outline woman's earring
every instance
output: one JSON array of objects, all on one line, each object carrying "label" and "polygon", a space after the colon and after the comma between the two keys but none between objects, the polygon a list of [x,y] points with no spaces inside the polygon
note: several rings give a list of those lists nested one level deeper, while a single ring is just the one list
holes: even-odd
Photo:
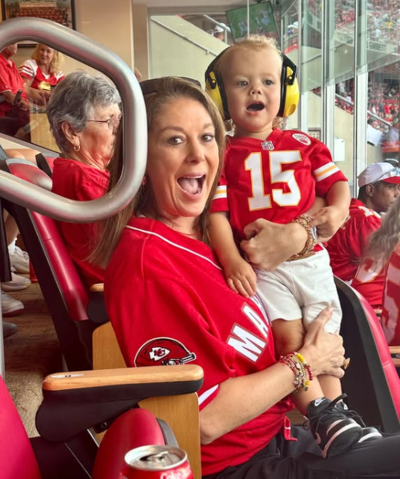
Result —
[{"label": "woman's earring", "polygon": [[144,186],[145,185],[147,181],[146,176],[144,176],[142,180],[142,186]]},{"label": "woman's earring", "polygon": [[80,150],[80,144],[76,146],[74,146],[74,150],[75,152],[79,152]]}]

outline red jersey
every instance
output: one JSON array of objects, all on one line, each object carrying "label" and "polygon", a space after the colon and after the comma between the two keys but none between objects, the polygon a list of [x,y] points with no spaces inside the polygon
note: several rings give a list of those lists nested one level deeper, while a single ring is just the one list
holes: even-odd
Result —
[{"label": "red jersey", "polygon": [[[52,178],[53,184],[52,191],[57,194],[70,199],[81,201],[95,200],[105,195],[108,189],[109,181],[109,171],[103,171],[75,160],[57,158],[54,162],[54,166]],[[70,255],[77,267],[85,283],[89,287],[96,283],[100,283],[104,282],[104,270],[89,263],[87,259],[93,249],[94,245],[93,241],[96,236],[97,223],[76,223],[58,222],[59,227]]]},{"label": "red jersey", "polygon": [[15,64],[11,59],[9,63],[0,53],[0,116],[5,116],[5,113],[13,109],[13,105],[3,99],[1,93],[6,91],[10,91],[15,94],[20,90],[22,90],[22,99],[27,100],[27,97],[24,88],[25,82],[21,77]]},{"label": "red jersey", "polygon": [[382,325],[386,339],[389,345],[400,346],[400,243],[397,244],[390,258],[385,279],[385,287],[381,320]]},{"label": "red jersey", "polygon": [[322,142],[298,131],[284,131],[275,128],[265,141],[246,137],[228,137],[224,169],[212,205],[212,212],[229,212],[229,218],[236,241],[244,239],[243,230],[246,225],[257,219],[262,218],[277,223],[285,224],[309,210],[313,203],[316,195],[323,197],[336,181],[348,181],[343,174],[333,163],[329,150]]},{"label": "red jersey", "polygon": [[[129,366],[168,365],[192,362],[201,366],[204,371],[204,383],[199,392],[199,404],[202,409],[217,396],[220,384],[229,379],[261,371],[276,363],[273,339],[269,323],[259,303],[236,294],[226,284],[223,273],[211,249],[204,243],[182,235],[160,222],[144,218],[132,218],[126,227],[106,272],[105,285],[105,299],[108,312],[126,362]],[[291,407],[290,401],[286,400],[280,402],[256,418],[202,447],[202,475],[217,473],[227,467],[243,463],[267,445],[282,428],[285,414]]]},{"label": "red jersey", "polygon": [[371,233],[380,228],[381,224],[381,216],[373,210],[366,207],[360,200],[353,198],[350,205],[349,218],[346,222],[327,243],[327,249],[330,255],[331,265],[334,275],[345,281],[349,281],[353,279],[355,275],[368,240]]},{"label": "red jersey", "polygon": [[382,310],[383,295],[384,289],[386,268],[375,264],[373,260],[367,258],[359,265],[354,278],[351,284],[351,286],[359,292],[370,304],[374,310]]},{"label": "red jersey", "polygon": [[40,89],[49,90],[49,87],[57,85],[64,77],[64,75],[61,71],[55,74],[52,73],[48,74],[43,73],[41,69],[38,65],[36,60],[32,59],[27,59],[19,68],[19,72],[22,78],[29,80],[33,80],[30,86],[36,89]]}]

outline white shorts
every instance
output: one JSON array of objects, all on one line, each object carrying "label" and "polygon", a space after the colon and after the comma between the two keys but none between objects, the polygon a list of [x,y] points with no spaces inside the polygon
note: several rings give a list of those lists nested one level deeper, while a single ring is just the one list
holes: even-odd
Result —
[{"label": "white shorts", "polygon": [[261,300],[270,320],[283,319],[288,321],[302,318],[306,331],[311,323],[325,307],[330,306],[334,309],[332,317],[326,325],[325,330],[332,333],[339,331],[341,322],[342,314],[339,300],[330,263],[329,255],[325,249],[307,258],[283,263],[274,271],[268,272],[255,268],[257,276],[257,294]]}]

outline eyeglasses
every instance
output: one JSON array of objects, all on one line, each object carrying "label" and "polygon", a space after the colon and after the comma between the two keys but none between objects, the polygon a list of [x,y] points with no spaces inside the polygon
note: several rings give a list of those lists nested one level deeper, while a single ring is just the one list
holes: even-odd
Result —
[{"label": "eyeglasses", "polygon": [[106,120],[87,120],[87,122],[102,123],[107,124],[108,128],[111,130],[113,130],[118,127],[121,121],[122,117],[122,115],[118,115],[120,116],[113,116]]}]

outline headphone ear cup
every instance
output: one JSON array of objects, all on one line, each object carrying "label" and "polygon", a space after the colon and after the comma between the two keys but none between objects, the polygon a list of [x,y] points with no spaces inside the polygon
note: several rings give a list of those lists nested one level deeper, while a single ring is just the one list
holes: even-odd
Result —
[{"label": "headphone ear cup", "polygon": [[289,84],[289,79],[293,74],[292,68],[283,66],[283,73],[284,73],[281,85],[281,98],[280,109],[278,115],[282,117],[287,117],[293,114],[297,107],[299,100],[299,87],[298,83],[297,78],[295,78],[293,84]]},{"label": "headphone ear cup", "polygon": [[217,106],[220,112],[222,117],[224,117],[224,113],[223,102],[221,95],[221,93],[215,73],[216,72],[210,71],[207,78],[205,83],[206,91]]},{"label": "headphone ear cup", "polygon": [[222,81],[220,80],[218,76],[214,71],[211,70],[206,73],[206,78],[205,83],[206,91],[217,106],[224,121],[229,120],[230,116],[228,112],[227,103]]}]

